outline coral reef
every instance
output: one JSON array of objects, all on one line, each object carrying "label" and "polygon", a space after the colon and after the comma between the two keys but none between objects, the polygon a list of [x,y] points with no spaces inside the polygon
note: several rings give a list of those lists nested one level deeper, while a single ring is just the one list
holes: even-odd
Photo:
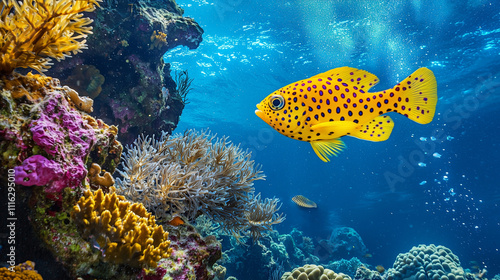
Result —
[{"label": "coral reef", "polygon": [[92,29],[89,25],[92,21],[88,18],[84,18],[82,12],[92,12],[101,0],[75,1],[40,0],[19,2],[14,0],[7,0],[0,3],[0,74],[10,74],[15,68],[32,68],[40,72],[50,67],[50,57],[60,60],[77,53],[82,49],[86,48],[85,39]]},{"label": "coral reef", "polygon": [[87,189],[73,209],[72,217],[77,225],[83,237],[87,239],[96,238],[94,240],[102,251],[104,260],[108,262],[121,263],[125,263],[133,267],[156,267],[157,262],[162,258],[168,257],[173,249],[169,249],[168,232],[164,232],[163,227],[156,225],[155,218],[145,209],[143,205],[136,203],[132,204],[121,196],[117,196],[113,191],[111,194],[103,194],[102,190],[99,190],[94,193]]},{"label": "coral reef", "polygon": [[351,280],[350,277],[342,273],[337,274],[333,271],[329,269],[325,269],[321,266],[311,265],[306,265],[302,267],[296,268],[290,272],[286,272],[281,278],[283,280],[326,280],[330,279],[341,280]]},{"label": "coral reef", "polygon": [[384,280],[378,271],[373,271],[367,268],[363,265],[357,268],[354,278],[354,280]]},{"label": "coral reef", "polygon": [[160,219],[168,221],[176,214],[185,217],[189,220],[194,220],[199,214],[205,214],[215,222],[220,224],[222,230],[238,237],[242,234],[257,238],[261,236],[261,232],[271,230],[271,226],[284,220],[282,214],[275,213],[279,210],[277,199],[267,199],[261,202],[260,195],[254,196],[253,181],[263,179],[261,172],[250,159],[250,154],[246,154],[237,146],[229,143],[226,137],[215,140],[215,136],[211,136],[208,132],[197,133],[193,131],[188,131],[181,135],[170,137],[164,132],[159,139],[142,136],[137,139],[133,146],[129,147],[124,157],[123,170],[119,171],[124,179],[117,178],[117,191],[128,199],[142,203]]},{"label": "coral reef", "polygon": [[[94,114],[108,123],[112,123],[118,126],[121,132],[120,139],[124,144],[131,144],[138,135],[143,133],[151,135],[160,131],[172,132],[176,127],[185,105],[185,96],[176,83],[170,73],[170,64],[165,64],[162,58],[165,52],[181,44],[192,49],[197,48],[202,40],[203,31],[193,19],[183,16],[183,10],[172,0],[152,1],[148,0],[134,1],[122,1],[110,0],[101,3],[101,8],[95,12],[93,34],[87,43],[89,48],[75,59],[64,63],[59,63],[50,69],[51,75],[59,77],[82,94],[96,99]],[[99,87],[103,88],[99,94]]]},{"label": "coral reef", "polygon": [[[318,263],[319,259],[313,255],[314,247],[311,238],[304,236],[302,232],[295,229],[289,234],[280,234],[275,231],[272,232],[264,238],[259,239],[256,243],[251,246],[244,246],[237,243],[234,239],[223,236],[219,231],[215,234],[224,240],[223,247],[228,249],[223,252],[223,257],[220,263],[227,267],[227,274],[235,276],[239,278],[243,278],[247,275],[253,274],[265,276],[274,272],[279,268],[288,269],[309,263]],[[202,226],[207,228],[207,224],[203,222]],[[262,279],[268,279],[264,277]]]},{"label": "coral reef", "polygon": [[13,267],[9,268],[1,267],[0,270],[0,279],[5,280],[42,280],[41,274],[40,276],[35,269],[35,263],[29,261],[24,262],[26,263],[19,264]]},{"label": "coral reef", "polygon": [[362,258],[368,251],[365,245],[360,236],[353,228],[347,227],[339,227],[334,229],[329,240],[323,240],[319,241],[319,243],[321,250],[318,255],[322,261],[332,260],[347,259],[354,257]]},{"label": "coral reef", "polygon": [[460,265],[459,258],[450,251],[452,250],[440,245],[438,246],[432,245],[421,245],[414,247],[408,252],[403,254],[399,254],[392,268],[387,271],[386,280],[398,280],[407,279],[411,277],[417,280],[428,279],[432,279],[445,280],[449,279],[460,280],[468,279],[464,270]]},{"label": "coral reef", "polygon": [[358,258],[354,257],[348,260],[346,259],[342,259],[334,261],[329,262],[329,263],[324,265],[324,267],[332,270],[337,272],[341,272],[348,275],[355,275],[358,268],[364,265]]},{"label": "coral reef", "polygon": [[158,264],[155,275],[165,277],[162,279],[172,279],[176,280],[189,279],[214,279],[215,276],[225,272],[226,271],[215,271],[214,267],[220,269],[224,267],[218,266],[214,266],[215,262],[221,257],[221,244],[216,240],[214,236],[210,236],[203,238],[198,234],[193,226],[185,224],[178,226],[166,226],[170,233],[170,238],[171,242],[170,246],[173,250],[171,255],[167,258],[162,259]]}]

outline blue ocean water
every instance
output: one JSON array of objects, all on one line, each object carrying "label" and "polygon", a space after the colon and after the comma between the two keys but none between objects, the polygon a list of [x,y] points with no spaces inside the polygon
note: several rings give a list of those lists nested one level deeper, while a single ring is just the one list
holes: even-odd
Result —
[{"label": "blue ocean water", "polygon": [[[176,133],[189,129],[209,129],[219,135],[229,135],[231,140],[252,151],[254,160],[262,165],[267,179],[256,183],[255,188],[266,197],[279,197],[283,203],[281,210],[287,214],[287,220],[275,228],[281,233],[288,233],[293,228],[300,229],[314,240],[328,239],[333,229],[339,225],[352,227],[360,234],[373,257],[369,263],[391,267],[398,253],[402,253],[419,244],[441,244],[453,250],[466,268],[472,260],[487,268],[489,278],[500,272],[500,179],[499,124],[498,117],[500,97],[500,7],[492,1],[475,0],[463,1],[440,0],[434,1],[307,1],[182,0],[177,3],[205,29],[204,40],[197,50],[178,48],[168,52],[165,57],[174,70],[187,70],[195,81]],[[346,137],[347,149],[327,164],[319,160],[308,143],[289,139],[275,131],[254,114],[255,105],[274,90],[293,82],[342,66],[349,66],[369,71],[380,77],[380,82],[372,91],[388,89],[421,66],[430,68],[437,78],[439,99],[435,119],[431,124],[421,125],[399,115],[391,114],[396,126],[389,140],[377,143]],[[299,209],[290,199],[299,193],[318,203],[318,209],[309,210]]]}]

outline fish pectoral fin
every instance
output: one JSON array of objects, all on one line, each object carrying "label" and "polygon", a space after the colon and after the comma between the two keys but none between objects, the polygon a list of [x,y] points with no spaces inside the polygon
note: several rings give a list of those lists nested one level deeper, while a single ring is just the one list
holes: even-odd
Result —
[{"label": "fish pectoral fin", "polygon": [[347,121],[331,121],[329,122],[325,122],[311,126],[311,130],[313,130],[315,134],[316,133],[320,133],[322,135],[334,137],[338,138],[339,137],[344,136],[350,133],[358,127],[359,127],[359,124],[353,122]]},{"label": "fish pectoral fin", "polygon": [[394,123],[390,117],[385,115],[382,115],[375,118],[368,123],[363,125],[361,125],[359,129],[353,131],[350,136],[365,140],[377,142],[384,141],[388,139],[391,133],[394,126]]},{"label": "fish pectoral fin", "polygon": [[336,156],[345,146],[344,142],[337,138],[336,139],[324,140],[320,140],[311,142],[311,145],[313,149],[317,155],[322,161],[327,162],[331,159],[329,159],[332,155]]}]

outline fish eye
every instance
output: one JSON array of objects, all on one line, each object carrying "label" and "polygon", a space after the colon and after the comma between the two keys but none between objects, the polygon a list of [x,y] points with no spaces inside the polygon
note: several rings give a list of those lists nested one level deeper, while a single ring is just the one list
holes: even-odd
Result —
[{"label": "fish eye", "polygon": [[275,95],[270,98],[270,105],[271,109],[275,110],[279,110],[283,108],[285,104],[285,102],[284,98],[280,95]]}]

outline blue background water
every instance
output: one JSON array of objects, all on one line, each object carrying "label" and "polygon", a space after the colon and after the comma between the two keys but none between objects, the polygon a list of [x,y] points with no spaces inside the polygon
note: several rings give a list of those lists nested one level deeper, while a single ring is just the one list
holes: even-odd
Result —
[{"label": "blue background water", "polygon": [[[205,29],[204,41],[197,50],[175,49],[166,54],[166,61],[171,63],[174,69],[187,70],[195,80],[177,131],[208,128],[219,135],[229,135],[233,141],[252,151],[256,162],[262,165],[268,180],[255,183],[256,190],[267,197],[280,197],[287,220],[276,228],[282,234],[296,227],[315,240],[328,238],[333,228],[340,225],[352,227],[358,231],[373,256],[369,263],[391,267],[398,253],[407,252],[412,246],[431,243],[445,245],[458,255],[464,267],[469,267],[469,261],[476,261],[488,267],[490,277],[500,272],[500,167],[498,106],[500,101],[500,8],[492,1],[473,0],[467,1],[436,0],[432,1],[361,1],[250,1],[234,0],[198,1],[179,0],[178,4]],[[391,87],[419,67],[429,67],[437,77],[439,101],[434,121],[428,125],[420,125],[396,114],[390,114],[396,124],[390,139],[384,142],[374,143],[351,138],[344,139],[348,148],[328,164],[320,161],[307,143],[289,139],[277,133],[254,114],[255,105],[271,92],[287,84],[341,66],[357,67],[376,74],[381,82],[371,90],[376,91]],[[299,193],[318,203],[319,208],[312,210],[299,209],[290,199]],[[424,162],[426,167],[418,167],[416,162]],[[441,158],[432,157],[433,152],[441,154]],[[428,137],[426,142],[419,141],[419,137]],[[436,142],[429,138],[436,134]]]}]

